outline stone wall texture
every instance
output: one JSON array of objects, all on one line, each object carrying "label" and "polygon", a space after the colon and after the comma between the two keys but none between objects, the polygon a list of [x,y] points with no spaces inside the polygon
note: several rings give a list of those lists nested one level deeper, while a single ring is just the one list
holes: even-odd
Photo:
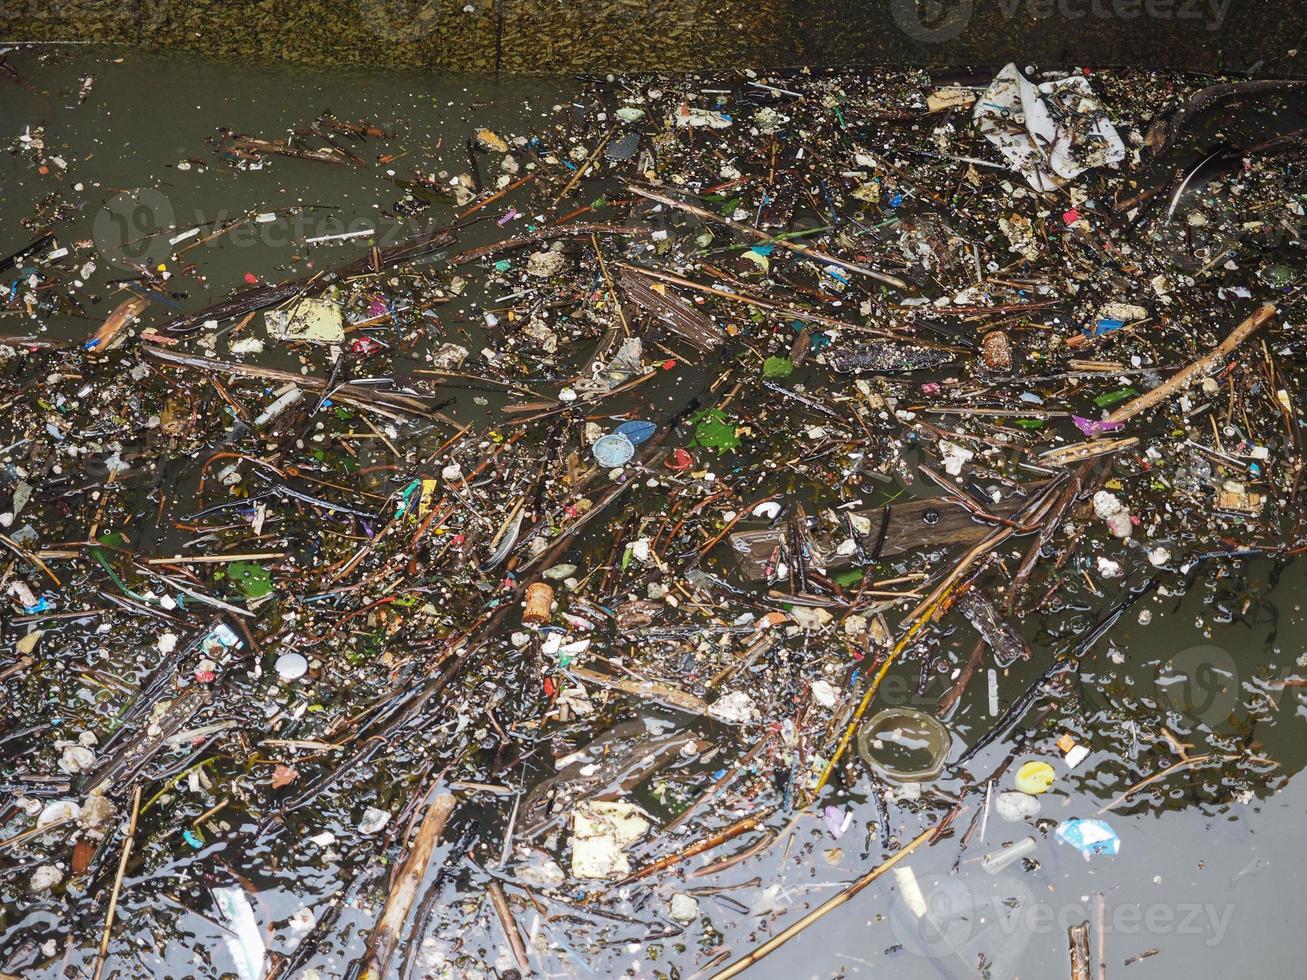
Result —
[{"label": "stone wall texture", "polygon": [[1294,49],[1307,45],[1306,0],[317,0],[0,0],[0,39],[7,41],[86,41],[181,49],[237,58],[357,67],[408,68],[460,72],[557,73],[737,67],[899,65],[943,66],[1020,64],[1127,65],[1274,75],[1303,75],[1304,58]]}]

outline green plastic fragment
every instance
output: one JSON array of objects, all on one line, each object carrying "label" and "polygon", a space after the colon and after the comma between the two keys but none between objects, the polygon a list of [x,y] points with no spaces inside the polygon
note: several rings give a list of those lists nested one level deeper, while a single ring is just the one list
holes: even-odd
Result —
[{"label": "green plastic fragment", "polygon": [[1112,405],[1138,394],[1137,390],[1132,387],[1121,389],[1098,396],[1094,401],[1096,406],[1102,408]]},{"label": "green plastic fragment", "polygon": [[863,569],[853,568],[838,572],[832,576],[833,581],[842,587],[852,586],[858,584],[864,576]]}]

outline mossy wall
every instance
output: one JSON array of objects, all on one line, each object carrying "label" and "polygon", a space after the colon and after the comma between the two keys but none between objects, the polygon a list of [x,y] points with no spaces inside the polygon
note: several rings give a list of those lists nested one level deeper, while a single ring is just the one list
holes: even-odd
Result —
[{"label": "mossy wall", "polygon": [[740,66],[886,64],[950,65],[1003,63],[1124,64],[1276,74],[1302,73],[1303,56],[1290,52],[1307,38],[1307,4],[1299,0],[317,0],[0,0],[0,37],[5,40],[90,41],[178,48],[255,60],[277,59],[322,65],[427,68],[446,71],[536,73]]}]

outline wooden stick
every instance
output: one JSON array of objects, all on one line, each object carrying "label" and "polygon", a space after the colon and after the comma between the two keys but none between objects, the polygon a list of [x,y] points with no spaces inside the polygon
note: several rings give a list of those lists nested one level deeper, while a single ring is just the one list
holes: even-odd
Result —
[{"label": "wooden stick", "polygon": [[1095,966],[1095,980],[1106,980],[1106,950],[1105,946],[1106,926],[1106,906],[1104,894],[1100,892],[1096,897],[1096,940],[1097,958]]},{"label": "wooden stick", "polygon": [[936,832],[938,826],[932,826],[923,832],[889,858],[855,881],[829,900],[770,940],[716,974],[711,980],[726,980],[739,974],[775,950],[831,911],[845,904],[924,843]]},{"label": "wooden stick", "polygon": [[1068,939],[1071,964],[1070,974],[1072,980],[1091,980],[1091,973],[1089,943],[1089,924],[1087,920],[1079,924],[1070,926],[1068,930]]},{"label": "wooden stick", "polygon": [[530,969],[527,952],[502,887],[498,882],[492,880],[487,886],[487,891],[509,944],[519,971],[524,976],[529,975]]},{"label": "wooden stick", "polygon": [[[643,276],[725,299],[778,312],[793,318],[855,332],[865,333],[936,348],[945,346],[893,331],[852,323],[823,315],[798,307],[777,303],[740,293],[725,290],[644,266],[618,261],[618,266]],[[962,348],[948,347],[949,350],[962,351]]]},{"label": "wooden stick", "polygon": [[139,784],[135,787],[132,811],[111,895],[102,936],[98,950],[93,980],[100,980],[104,966],[122,883],[131,852],[141,803],[142,788]]},{"label": "wooden stick", "polygon": [[615,132],[617,127],[613,126],[605,135],[598,145],[582,165],[576,171],[553,202],[555,206],[569,193],[591,168]]},{"label": "wooden stick", "polygon": [[62,587],[62,582],[40,557],[33,553],[27,551],[6,535],[0,533],[0,542],[16,554],[32,563],[42,570],[56,585]]},{"label": "wooden stick", "polygon": [[984,541],[966,553],[940,585],[910,613],[905,622],[908,627],[874,677],[815,787],[806,797],[809,802],[816,797],[831,776],[851,741],[860,721],[874,698],[882,681],[899,655],[907,646],[918,631],[931,619],[931,615],[944,599],[961,576],[977,559],[991,551],[1013,534],[1011,527],[994,532]]},{"label": "wooden stick", "polygon": [[388,895],[380,918],[368,941],[363,967],[360,976],[361,980],[378,980],[387,975],[391,960],[397,948],[403,928],[429,864],[435,847],[455,806],[456,799],[451,793],[441,792],[433,800],[401,865],[393,886]]},{"label": "wooden stick", "polygon": [[704,701],[691,694],[657,681],[645,680],[632,680],[615,677],[584,668],[574,666],[568,668],[568,672],[580,679],[594,684],[642,699],[653,698],[664,702],[678,709],[697,715],[707,715],[711,707]]},{"label": "wooden stick", "polygon": [[0,841],[0,852],[19,845],[26,841],[52,831],[69,823],[77,818],[70,816],[66,816],[13,835]]},{"label": "wooden stick", "polygon": [[628,183],[627,189],[640,196],[686,212],[706,220],[723,225],[737,232],[802,255],[817,262],[834,265],[864,275],[900,289],[906,289],[907,285],[903,280],[813,249],[791,240],[776,238],[759,229],[730,220],[712,212]]},{"label": "wooden stick", "polygon": [[459,215],[459,222],[464,220],[483,208],[515,190],[534,178],[536,174],[532,173],[521,178],[487,198],[474,204]]},{"label": "wooden stick", "polygon": [[1166,767],[1139,781],[1134,784],[1110,802],[1096,811],[1096,816],[1101,815],[1115,808],[1128,799],[1136,792],[1176,772],[1184,771],[1206,763],[1214,759],[1225,761],[1237,758],[1237,756],[1218,756],[1212,753],[1195,756],[1186,756],[1178,762]]},{"label": "wooden stick", "polygon": [[261,560],[286,557],[287,552],[255,552],[244,554],[185,556],[179,556],[164,558],[152,558],[147,560],[147,564],[153,565],[160,564],[164,565],[196,563],[220,563]]},{"label": "wooden stick", "polygon": [[1038,458],[1040,463],[1053,466],[1064,466],[1120,451],[1138,444],[1138,437],[1126,437],[1118,439],[1087,441],[1055,448],[1041,453]]},{"label": "wooden stick", "polygon": [[592,233],[591,238],[592,244],[606,284],[608,296],[620,319],[624,336],[630,336],[630,329],[619,297],[616,290],[601,249],[597,236]]},{"label": "wooden stick", "polygon": [[1277,312],[1275,304],[1267,303],[1258,308],[1255,312],[1241,323],[1214,349],[1183,368],[1166,381],[1149,391],[1133,399],[1114,411],[1108,418],[1108,422],[1120,422],[1130,418],[1167,399],[1190,383],[1194,379],[1208,374],[1253,333]]},{"label": "wooden stick", "polygon": [[614,883],[611,887],[620,887],[658,872],[721,844],[761,825],[767,814],[755,814],[743,818],[719,832],[704,839],[683,850],[655,861],[629,874],[624,878]]}]

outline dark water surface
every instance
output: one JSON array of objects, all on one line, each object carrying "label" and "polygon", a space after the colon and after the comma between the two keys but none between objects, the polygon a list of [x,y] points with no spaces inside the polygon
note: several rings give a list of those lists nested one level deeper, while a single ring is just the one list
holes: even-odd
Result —
[{"label": "dark water surface", "polygon": [[[1090,920],[1097,945],[1102,902],[1108,977],[1300,976],[1307,863],[1302,846],[1305,689],[1276,683],[1303,674],[1307,649],[1302,564],[1251,558],[1208,563],[1141,602],[1152,618],[1142,625],[1133,609],[1112,632],[1058,721],[1092,752],[1041,798],[1043,820],[1091,816],[1132,784],[1174,761],[1160,728],[1231,761],[1175,775],[1104,814],[1122,840],[1118,857],[1086,859],[1052,839],[1051,829],[1004,822],[993,812],[959,859],[956,838],[917,851],[905,862],[942,928],[924,928],[903,894],[905,879],[891,872],[751,970],[756,977],[1066,977],[1068,926]],[[220,300],[248,274],[272,282],[366,255],[364,243],[305,245],[304,238],[370,228],[395,240],[448,219],[448,203],[402,224],[380,213],[403,197],[387,171],[467,169],[465,142],[482,126],[507,136],[545,128],[576,91],[577,82],[296,69],[88,49],[43,60],[24,52],[9,57],[21,80],[0,79],[0,139],[7,144],[26,127],[44,124],[47,149],[67,162],[67,173],[38,174],[24,152],[0,153],[0,254],[19,248],[33,236],[27,218],[63,206],[59,239],[95,239],[96,267],[79,293],[89,316],[51,315],[44,339],[81,338],[116,302],[107,280],[127,274],[114,257],[147,263],[157,258],[135,232],[219,222],[249,212],[309,209],[191,253],[205,284],[186,277],[187,311]],[[357,783],[297,812],[278,833],[256,832],[267,811],[241,802],[234,760],[210,767],[211,791],[188,791],[185,780],[145,813],[123,884],[106,976],[229,977],[236,968],[208,888],[243,883],[270,949],[288,955],[297,945],[296,913],[336,914],[294,976],[344,977],[359,957],[379,911],[387,867],[355,829],[367,805],[399,810],[421,787],[432,762],[419,745],[359,768]],[[788,925],[882,859],[865,780],[839,798],[853,813],[852,829],[835,841],[817,807],[772,819],[779,840],[762,854],[705,880],[697,920],[669,938],[647,938],[666,925],[671,886],[615,923],[578,904],[549,906],[549,924],[530,908],[517,911],[524,934],[543,929],[552,945],[538,961],[549,976],[697,976],[711,950],[725,944],[738,956]],[[24,759],[51,758],[53,740],[109,723],[140,679],[162,626],[140,617],[106,636],[84,622],[70,625],[57,645],[45,639],[34,670],[2,682],[12,724],[0,731],[0,774],[26,768]],[[447,863],[410,976],[504,976],[511,965],[479,868],[494,864],[512,801],[484,796],[462,812],[438,854]],[[0,852],[0,963],[21,977],[89,976],[121,838],[112,836],[112,852],[99,858],[93,898],[66,891],[32,897],[25,886],[37,863],[70,860],[54,843],[43,860]],[[273,158],[261,169],[237,170],[217,159],[217,127],[273,138],[326,112],[394,127],[396,138],[363,145],[363,155],[395,154],[392,163],[364,168]],[[264,650],[262,676],[244,681],[269,707],[298,717],[313,704],[358,708],[386,689],[380,675],[333,660],[315,690],[289,694],[269,680],[276,650]],[[1081,589],[1045,619],[1017,624],[1037,654],[1003,679],[1004,704],[1035,678],[1055,642],[1084,629],[1105,603]],[[160,487],[139,487],[129,512],[152,517],[155,495],[166,492],[180,515],[196,484],[197,449],[172,454]],[[443,410],[461,423],[500,425],[499,406],[524,397],[495,390],[449,389]],[[991,725],[981,676],[950,723],[959,752]],[[639,398],[671,404],[703,389],[716,373],[711,354],[694,370],[658,382]],[[1033,865],[986,874],[979,858],[1031,833],[1039,839]],[[445,316],[476,356],[481,286],[473,284]],[[170,555],[192,535],[142,519],[133,544],[140,553]],[[905,666],[881,698],[930,708],[942,688],[914,696],[915,670]],[[501,677],[486,669],[462,697],[486,700],[524,680],[507,667]],[[233,800],[198,847],[184,840],[183,829],[221,797]],[[431,721],[449,732],[480,722],[464,700]],[[489,220],[460,236],[459,249],[507,235]],[[76,666],[83,658],[124,683],[90,685]],[[257,363],[296,369],[296,358],[270,344]],[[142,213],[123,211],[119,193],[150,187]],[[0,789],[5,838],[31,826],[9,808]],[[999,742],[972,765],[987,773],[1011,748]],[[0,334],[31,333],[30,320],[6,314]],[[450,434],[439,428],[414,443],[433,452]],[[524,789],[551,773],[544,760],[522,775]],[[602,534],[581,550],[598,562],[609,546]],[[386,462],[385,449],[364,446],[359,464]],[[898,816],[894,834],[906,842],[920,827]],[[10,628],[0,654],[7,665],[21,631]],[[241,720],[251,742],[259,741],[264,718]],[[78,103],[79,77],[95,76],[85,103]],[[162,777],[146,782],[146,801],[167,787]],[[80,519],[66,528],[69,541],[86,534]],[[640,800],[657,810],[657,793],[647,788]]]}]

